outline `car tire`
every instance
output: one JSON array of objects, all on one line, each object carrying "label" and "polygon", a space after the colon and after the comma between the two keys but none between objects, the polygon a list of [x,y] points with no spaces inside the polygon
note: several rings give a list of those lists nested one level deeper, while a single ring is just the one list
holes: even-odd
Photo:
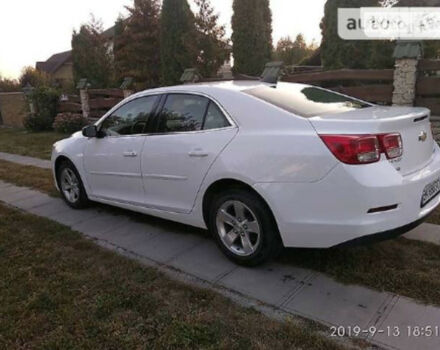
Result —
[{"label": "car tire", "polygon": [[276,223],[270,210],[266,203],[256,194],[244,189],[238,188],[234,188],[225,191],[214,197],[210,208],[209,217],[209,229],[214,236],[218,245],[222,251],[229,259],[238,264],[246,266],[256,266],[276,257],[281,252],[283,247]]},{"label": "car tire", "polygon": [[75,209],[82,209],[87,207],[90,203],[82,181],[80,176],[74,165],[69,161],[65,161],[57,168],[57,176],[58,186],[61,194],[65,202],[71,207]]}]

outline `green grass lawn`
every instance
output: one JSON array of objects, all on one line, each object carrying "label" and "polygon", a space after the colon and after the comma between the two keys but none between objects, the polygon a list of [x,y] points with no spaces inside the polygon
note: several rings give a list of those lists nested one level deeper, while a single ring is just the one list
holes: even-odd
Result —
[{"label": "green grass lawn", "polygon": [[[283,263],[307,268],[324,273],[344,283],[363,285],[377,290],[391,292],[402,295],[427,303],[440,305],[440,279],[438,278],[440,269],[440,246],[400,238],[378,244],[348,248],[338,248],[326,250],[300,249],[287,249],[280,259]],[[53,195],[58,195],[53,186],[51,171],[28,166],[18,165],[0,160],[0,179],[16,184],[34,188]],[[163,226],[176,224],[112,207],[104,206],[105,210],[113,211],[127,215],[138,221],[152,223]],[[12,174],[21,174],[16,177]]]},{"label": "green grass lawn", "polygon": [[27,131],[25,129],[9,128],[0,127],[0,152],[12,153],[21,155],[34,157],[44,159],[50,159],[52,150],[52,145],[57,141],[69,136],[69,135],[52,132],[40,132],[36,133]]},{"label": "green grass lawn", "polygon": [[100,248],[80,235],[63,226],[46,219],[27,214],[0,204],[0,349],[250,349],[341,349],[351,346],[351,342],[338,343],[325,336],[321,328],[311,323],[293,319],[286,322],[274,321],[251,309],[240,307],[219,294],[171,280],[153,268],[146,268],[136,262]]},{"label": "green grass lawn", "polygon": [[12,183],[18,186],[29,187],[46,193],[52,196],[59,196],[59,192],[56,190],[51,170],[30,166],[21,165],[7,161],[0,160],[0,179],[7,182]]}]

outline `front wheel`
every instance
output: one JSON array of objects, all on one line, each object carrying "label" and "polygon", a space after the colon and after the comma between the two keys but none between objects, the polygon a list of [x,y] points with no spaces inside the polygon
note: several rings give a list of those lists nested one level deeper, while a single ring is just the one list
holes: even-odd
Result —
[{"label": "front wheel", "polygon": [[89,203],[89,201],[85,190],[79,174],[74,166],[71,162],[65,161],[60,166],[57,172],[57,176],[59,188],[63,198],[68,205],[75,209],[81,209],[87,207]]},{"label": "front wheel", "polygon": [[266,204],[255,194],[249,191],[241,189],[232,189],[222,193],[215,198],[211,206],[209,227],[216,239],[217,243],[226,256],[238,264],[249,266],[254,266],[262,263],[274,257],[281,251],[282,245],[275,222]]}]

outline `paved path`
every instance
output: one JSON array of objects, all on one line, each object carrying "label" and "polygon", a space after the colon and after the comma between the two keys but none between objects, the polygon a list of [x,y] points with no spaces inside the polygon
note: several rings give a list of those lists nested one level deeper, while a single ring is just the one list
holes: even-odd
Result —
[{"label": "paved path", "polygon": [[12,162],[23,165],[28,165],[49,169],[51,168],[51,162],[47,160],[42,160],[42,159],[25,156],[18,155],[1,152],[0,153],[0,159]]},{"label": "paved path", "polygon": [[[387,327],[399,326],[402,333],[406,332],[408,326],[440,326],[440,308],[418,304],[409,299],[388,293],[382,293],[359,286],[343,285],[322,274],[288,265],[273,263],[257,268],[245,268],[234,265],[221,254],[211,239],[207,238],[203,231],[151,218],[151,224],[136,222],[124,213],[116,215],[98,208],[76,211],[69,208],[61,199],[53,198],[33,190],[8,184],[0,181],[0,200],[30,213],[51,219],[72,228],[97,241],[99,245],[109,246],[126,255],[148,262],[163,269],[177,270],[190,278],[196,278],[209,287],[224,290],[231,295],[267,305],[288,314],[303,316],[329,326],[360,326],[363,330],[373,326],[387,331]],[[382,333],[366,339],[371,342],[386,349],[440,349],[440,337],[409,337],[405,334],[398,337],[388,336]]]}]

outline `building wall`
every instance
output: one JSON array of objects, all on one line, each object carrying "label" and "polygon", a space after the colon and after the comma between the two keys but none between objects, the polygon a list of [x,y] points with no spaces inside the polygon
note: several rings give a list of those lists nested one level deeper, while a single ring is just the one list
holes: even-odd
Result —
[{"label": "building wall", "polygon": [[12,92],[10,93],[0,93],[0,108],[1,118],[3,125],[15,127],[23,127],[23,121],[27,114],[28,108],[23,92]]},{"label": "building wall", "polygon": [[73,81],[73,66],[71,62],[67,62],[62,65],[57,71],[51,74],[52,78],[60,82],[61,83],[72,83]]}]

